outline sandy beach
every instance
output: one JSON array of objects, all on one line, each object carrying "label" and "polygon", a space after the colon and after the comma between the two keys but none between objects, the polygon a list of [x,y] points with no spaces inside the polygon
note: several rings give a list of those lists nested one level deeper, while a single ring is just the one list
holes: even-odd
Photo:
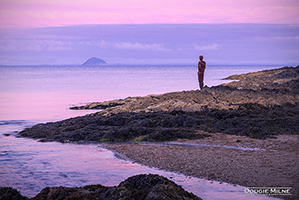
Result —
[{"label": "sandy beach", "polygon": [[[275,197],[286,199],[298,199],[299,191],[299,135],[280,135],[275,139],[264,139],[266,140],[253,139],[243,136],[230,135],[219,133],[208,133],[212,136],[203,139],[193,140],[180,139],[174,142],[185,144],[193,144],[188,146],[178,145],[163,145],[142,144],[138,143],[132,144],[113,144],[105,145],[106,148],[115,152],[123,159],[128,159],[141,164],[169,171],[181,173],[185,175],[219,181],[249,187],[291,187],[291,196],[281,195],[275,195]],[[207,145],[202,147],[199,145]],[[213,147],[208,145],[216,145]]]}]

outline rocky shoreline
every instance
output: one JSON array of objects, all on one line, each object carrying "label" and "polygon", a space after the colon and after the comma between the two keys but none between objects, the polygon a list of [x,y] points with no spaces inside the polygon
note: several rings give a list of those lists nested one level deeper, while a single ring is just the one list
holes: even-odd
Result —
[{"label": "rocky shoreline", "polygon": [[299,66],[264,71],[228,77],[227,79],[237,79],[237,81],[201,90],[176,92],[159,95],[150,95],[143,97],[130,97],[122,99],[90,104],[82,107],[74,107],[70,109],[104,109],[99,112],[81,117],[77,117],[53,123],[40,124],[24,130],[19,134],[24,137],[38,138],[44,141],[74,142],[79,141],[112,142],[137,141],[169,141],[179,139],[197,139],[207,137],[207,134],[198,134],[197,130],[213,133],[219,132],[227,134],[247,136],[253,138],[263,139],[282,134],[298,135],[299,131]]},{"label": "rocky shoreline", "polygon": [[[129,159],[142,164],[168,170],[182,173],[189,176],[202,177],[250,187],[292,187],[292,196],[278,196],[285,199],[295,199],[299,197],[299,154],[298,150],[299,138],[299,66],[296,66],[232,76],[226,78],[235,81],[210,88],[206,87],[202,90],[175,92],[158,95],[150,95],[143,97],[134,97],[90,104],[80,107],[74,107],[70,109],[102,109],[96,113],[52,123],[39,124],[19,132],[20,136],[38,139],[42,142],[47,141],[72,142],[95,142],[104,143],[106,148],[125,156]],[[137,143],[142,141],[153,142],[174,141],[189,144],[195,144],[232,146],[263,149],[256,151],[249,151],[217,147],[211,148],[199,148],[187,146],[156,146]],[[133,142],[137,144],[131,145],[122,142]]]}]

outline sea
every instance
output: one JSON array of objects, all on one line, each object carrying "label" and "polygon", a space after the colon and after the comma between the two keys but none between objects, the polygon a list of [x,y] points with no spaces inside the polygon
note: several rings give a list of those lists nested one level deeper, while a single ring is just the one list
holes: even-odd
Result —
[{"label": "sea", "polygon": [[[197,178],[145,166],[133,162],[127,159],[121,159],[112,152],[104,148],[99,144],[63,144],[56,142],[39,142],[33,139],[19,137],[18,132],[39,123],[52,122],[96,112],[98,110],[70,110],[69,107],[84,105],[88,103],[106,101],[116,99],[123,99],[127,97],[144,96],[151,94],[161,94],[169,92],[198,90],[197,71],[197,65],[115,65],[93,66],[58,66],[42,65],[40,66],[0,66],[0,187],[14,187],[23,195],[30,197],[37,195],[44,187],[64,186],[71,187],[83,186],[93,184],[101,184],[105,186],[114,186],[131,176],[139,174],[160,174],[179,184],[186,190],[195,194],[204,199],[249,199],[248,195],[244,187],[221,182]],[[231,75],[284,67],[279,65],[208,65],[205,72],[204,84],[210,87],[232,81],[222,79]],[[254,195],[253,199],[274,199],[271,197]]]}]

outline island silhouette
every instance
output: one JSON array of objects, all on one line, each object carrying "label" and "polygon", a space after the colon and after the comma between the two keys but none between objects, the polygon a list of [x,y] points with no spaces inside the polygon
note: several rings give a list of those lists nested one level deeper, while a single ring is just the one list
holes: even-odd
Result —
[{"label": "island silhouette", "polygon": [[99,58],[93,57],[87,60],[87,61],[82,64],[82,66],[93,66],[104,65],[108,64],[103,60]]}]

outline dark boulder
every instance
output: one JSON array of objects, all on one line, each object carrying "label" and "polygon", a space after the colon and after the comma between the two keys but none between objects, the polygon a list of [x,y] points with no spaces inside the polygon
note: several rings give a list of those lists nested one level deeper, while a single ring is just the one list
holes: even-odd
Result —
[{"label": "dark boulder", "polygon": [[20,192],[13,188],[9,187],[0,187],[0,200],[29,200],[29,198],[25,197],[20,194]]},{"label": "dark boulder", "polygon": [[42,190],[39,194],[32,198],[32,200],[94,200],[98,199],[105,200],[117,200],[121,199],[126,200],[202,200],[193,194],[186,191],[180,186],[164,177],[157,175],[150,174],[148,175],[142,174],[131,177],[126,180],[122,182],[117,186],[111,187],[107,187],[100,185],[90,185],[83,187],[47,187]]},{"label": "dark boulder", "polygon": [[157,175],[146,175],[142,174],[144,175],[139,175],[128,178],[126,181],[120,183],[118,187],[130,192],[130,199],[160,200],[183,200],[200,199],[200,198],[191,193],[187,192],[180,186],[164,177]]}]

